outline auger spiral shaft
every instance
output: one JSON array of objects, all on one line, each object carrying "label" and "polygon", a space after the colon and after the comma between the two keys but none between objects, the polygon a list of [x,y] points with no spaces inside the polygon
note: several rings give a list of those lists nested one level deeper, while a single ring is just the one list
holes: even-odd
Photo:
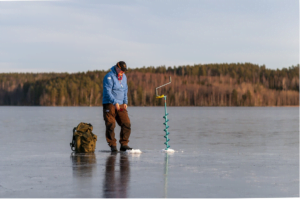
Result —
[{"label": "auger spiral shaft", "polygon": [[167,149],[171,146],[167,143],[171,140],[168,138],[169,133],[168,130],[169,127],[167,123],[169,120],[167,118],[168,112],[167,114],[166,99],[167,96],[164,96],[165,104],[165,116],[162,117],[165,118],[165,122],[163,124],[165,125],[165,129],[164,130],[166,133],[167,134],[163,137],[166,138],[166,142],[164,144],[166,145],[166,149],[164,150],[169,150]]}]

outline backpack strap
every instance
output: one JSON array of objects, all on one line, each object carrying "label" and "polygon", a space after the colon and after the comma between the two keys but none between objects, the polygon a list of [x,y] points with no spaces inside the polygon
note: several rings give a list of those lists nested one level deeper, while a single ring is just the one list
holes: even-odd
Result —
[{"label": "backpack strap", "polygon": [[70,144],[71,150],[74,151],[75,151],[75,145],[76,141],[75,143],[75,138],[74,134],[76,130],[76,127],[73,128],[73,133],[72,140]]}]

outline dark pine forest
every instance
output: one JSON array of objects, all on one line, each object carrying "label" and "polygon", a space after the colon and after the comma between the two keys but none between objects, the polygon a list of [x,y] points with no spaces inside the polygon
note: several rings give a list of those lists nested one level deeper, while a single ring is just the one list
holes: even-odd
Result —
[{"label": "dark pine forest", "polygon": [[[171,75],[173,83],[159,90],[159,94],[167,94],[168,106],[292,106],[299,105],[299,65],[276,70],[268,69],[263,65],[261,66],[249,63],[224,63],[222,64],[200,64],[191,66],[189,65],[174,67],[167,67],[163,66],[155,67],[147,67],[131,69],[126,73],[128,80],[128,101],[130,106],[155,106],[162,105],[163,101],[155,99],[155,88],[160,85],[168,82]],[[108,71],[90,71],[75,73],[0,73],[0,105],[53,106],[102,106],[102,92],[103,78]]]}]

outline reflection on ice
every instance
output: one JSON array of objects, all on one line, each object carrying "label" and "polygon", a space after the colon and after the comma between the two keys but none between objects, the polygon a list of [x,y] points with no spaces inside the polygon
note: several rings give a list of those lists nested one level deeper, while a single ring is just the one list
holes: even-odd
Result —
[{"label": "reflection on ice", "polygon": [[97,167],[96,166],[96,157],[94,153],[73,153],[75,152],[71,153],[71,157],[73,165],[73,175],[76,177],[91,177],[93,173],[93,168]]},{"label": "reflection on ice", "polygon": [[127,197],[127,193],[128,185],[130,177],[130,165],[128,159],[128,157],[126,153],[119,154],[119,167],[120,171],[118,172],[116,167],[116,158],[118,155],[118,153],[111,153],[111,155],[107,157],[106,161],[105,170],[105,176],[103,186],[103,198],[125,198]]},{"label": "reflection on ice", "polygon": [[[96,155],[93,153],[73,153],[75,152],[71,153],[72,166],[73,176],[74,182],[73,180],[74,186],[73,197],[78,197],[80,198],[85,196],[88,194],[92,193],[93,189],[93,183],[91,180],[91,178],[95,177],[97,172],[97,162]],[[66,179],[61,179],[62,182],[66,181],[64,180]],[[57,191],[60,190],[60,189],[56,189]]]},{"label": "reflection on ice", "polygon": [[169,155],[167,152],[165,155],[165,161],[164,176],[164,198],[167,198],[168,196],[167,192],[168,188],[168,163]]}]

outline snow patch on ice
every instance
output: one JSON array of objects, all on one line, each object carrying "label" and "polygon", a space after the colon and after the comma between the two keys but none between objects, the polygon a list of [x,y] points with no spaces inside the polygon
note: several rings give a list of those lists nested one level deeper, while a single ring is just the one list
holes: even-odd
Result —
[{"label": "snow patch on ice", "polygon": [[126,150],[127,153],[132,154],[139,154],[143,152],[139,149],[133,149],[131,150]]},{"label": "snow patch on ice", "polygon": [[176,151],[174,149],[170,149],[170,148],[166,150],[164,149],[162,149],[161,152],[168,153],[174,153]]}]

